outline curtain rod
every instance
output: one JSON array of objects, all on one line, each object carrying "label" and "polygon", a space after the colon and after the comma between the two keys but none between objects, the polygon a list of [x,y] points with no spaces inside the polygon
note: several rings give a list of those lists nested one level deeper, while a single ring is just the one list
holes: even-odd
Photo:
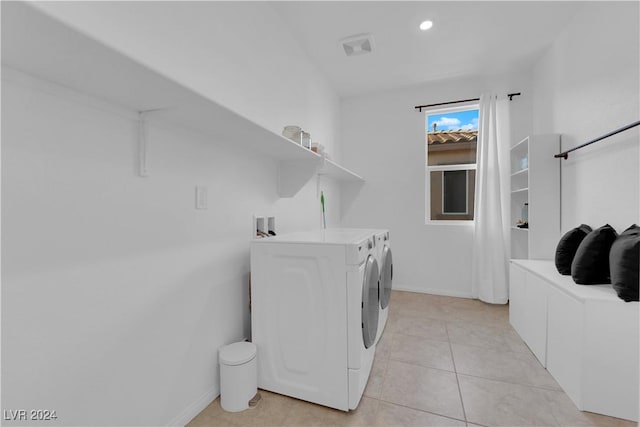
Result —
[{"label": "curtain rod", "polygon": [[568,153],[575,151],[589,145],[607,138],[634,127],[640,125],[640,120],[615,130],[606,134],[595,139],[558,154],[554,155],[555,158],[559,158],[568,159]]},{"label": "curtain rod", "polygon": [[[474,101],[478,101],[481,99],[479,98],[472,98],[474,99],[469,99],[453,101],[439,103],[431,104],[416,106],[414,108],[421,112],[423,108],[433,107],[438,106],[454,104]],[[519,92],[517,93],[511,93],[506,95],[508,96],[510,101],[512,100],[514,96],[519,96],[522,94]]]}]

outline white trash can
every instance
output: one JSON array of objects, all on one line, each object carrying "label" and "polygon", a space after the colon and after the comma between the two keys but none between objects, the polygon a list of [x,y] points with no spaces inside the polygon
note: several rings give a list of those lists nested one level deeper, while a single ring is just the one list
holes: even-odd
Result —
[{"label": "white trash can", "polygon": [[256,359],[257,347],[252,342],[238,342],[222,347],[219,351],[220,371],[221,393],[221,405],[224,410],[230,412],[237,412],[245,410],[249,408],[249,401],[254,398],[257,392],[257,363]]}]

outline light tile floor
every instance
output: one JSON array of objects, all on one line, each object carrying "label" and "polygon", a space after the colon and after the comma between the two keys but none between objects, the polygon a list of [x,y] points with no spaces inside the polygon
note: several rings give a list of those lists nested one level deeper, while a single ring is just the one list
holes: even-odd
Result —
[{"label": "light tile floor", "polygon": [[187,427],[220,426],[503,426],[597,426],[630,427],[638,424],[620,419],[579,411],[550,375],[539,363],[508,322],[508,306],[486,304],[476,300],[393,291],[387,328],[377,347],[374,363],[367,387],[357,410],[347,413],[262,390],[262,399],[256,407],[240,413],[228,413],[222,410],[218,398],[189,423]]}]

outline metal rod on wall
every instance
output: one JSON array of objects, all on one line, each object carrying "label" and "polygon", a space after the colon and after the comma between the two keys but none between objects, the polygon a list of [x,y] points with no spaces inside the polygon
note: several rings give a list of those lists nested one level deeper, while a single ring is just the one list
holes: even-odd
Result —
[{"label": "metal rod on wall", "polygon": [[[438,106],[454,104],[469,102],[474,101],[478,101],[481,99],[479,98],[472,98],[474,99],[469,99],[453,101],[431,104],[416,106],[414,108],[421,112],[423,108],[435,107]],[[508,96],[510,101],[512,100],[514,96],[519,96],[522,94],[519,92],[517,93],[511,93],[506,95]]]},{"label": "metal rod on wall", "polygon": [[554,155],[555,158],[559,158],[568,159],[568,153],[572,152],[592,144],[624,131],[634,127],[640,125],[640,121],[635,122],[628,125],[615,130],[595,139],[565,151],[558,154]]}]

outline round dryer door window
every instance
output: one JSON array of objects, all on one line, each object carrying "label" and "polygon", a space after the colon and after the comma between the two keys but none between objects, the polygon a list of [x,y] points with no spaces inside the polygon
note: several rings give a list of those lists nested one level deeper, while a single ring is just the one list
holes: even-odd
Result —
[{"label": "round dryer door window", "polygon": [[377,334],[379,310],[378,306],[379,304],[378,300],[379,274],[378,264],[374,257],[370,255],[367,260],[365,266],[362,299],[362,323],[363,339],[365,348],[369,348],[374,343]]},{"label": "round dryer door window", "polygon": [[380,304],[382,309],[384,309],[388,306],[390,299],[392,287],[393,271],[392,253],[390,248],[385,245],[382,252],[381,261],[380,292]]}]

